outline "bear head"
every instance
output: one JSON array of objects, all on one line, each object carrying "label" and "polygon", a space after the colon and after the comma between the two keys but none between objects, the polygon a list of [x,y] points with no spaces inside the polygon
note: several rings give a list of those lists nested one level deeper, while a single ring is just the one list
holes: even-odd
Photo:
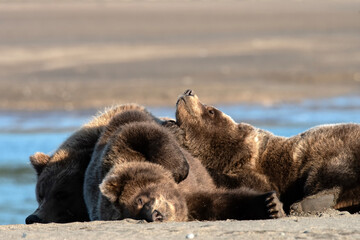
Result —
[{"label": "bear head", "polygon": [[[253,126],[244,123],[238,124],[229,116],[214,107],[202,104],[197,96],[192,90],[187,90],[184,94],[180,96],[177,102],[176,117],[176,124],[182,129],[183,137],[183,144],[186,146],[193,156],[200,158],[203,164],[208,167],[207,163],[213,164],[210,167],[217,169],[221,164],[232,161],[236,154],[248,153],[247,149],[242,149],[247,144],[243,144],[247,137],[253,130]],[[213,165],[220,164],[217,166]]]},{"label": "bear head", "polygon": [[236,133],[237,123],[229,116],[212,106],[209,106],[201,103],[197,95],[191,90],[186,90],[184,94],[179,97],[176,104],[176,121],[179,126],[186,130],[190,131],[194,131],[197,129],[210,137],[215,134],[218,135],[220,130],[224,135],[230,136]]},{"label": "bear head", "polygon": [[[118,213],[118,219],[130,218],[152,222],[179,221],[187,221],[188,212],[185,198],[182,195],[170,172],[160,165],[148,162],[129,162],[116,166],[110,170],[100,185],[100,190],[103,196],[111,203]],[[100,206],[100,215],[107,215],[106,211],[110,211],[108,206],[104,205],[105,207]]]},{"label": "bear head", "polygon": [[[36,198],[39,205],[37,209],[25,219],[26,224],[39,223],[47,223],[52,222],[63,223],[75,221],[88,221],[88,216],[82,194],[82,190],[84,174],[82,169],[86,168],[87,161],[71,161],[70,163],[67,161],[56,161],[57,158],[64,159],[71,158],[82,159],[86,159],[90,158],[88,151],[81,151],[70,152],[64,150],[56,152],[53,156],[42,153],[36,153],[30,157],[30,161],[36,172],[38,177],[36,187]],[[71,164],[73,166],[63,166]]]}]

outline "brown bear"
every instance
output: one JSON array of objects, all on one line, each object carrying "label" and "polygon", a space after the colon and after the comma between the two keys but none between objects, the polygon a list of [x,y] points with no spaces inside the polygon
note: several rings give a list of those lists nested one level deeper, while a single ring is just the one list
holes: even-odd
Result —
[{"label": "brown bear", "polygon": [[100,218],[99,202],[105,203],[107,200],[103,198],[99,191],[99,185],[106,175],[113,167],[116,163],[120,164],[124,162],[133,161],[138,161],[142,162],[147,161],[161,164],[172,172],[175,181],[179,182],[186,178],[188,174],[189,168],[187,161],[180,148],[170,134],[164,134],[165,128],[161,127],[150,113],[141,110],[135,111],[129,110],[115,116],[110,122],[104,130],[95,147],[92,157],[85,174],[84,191],[84,198],[89,214],[91,220],[96,220]]},{"label": "brown bear", "polygon": [[101,194],[110,202],[100,202],[100,219],[105,220],[114,220],[126,218],[141,219],[151,222],[199,220],[215,220],[236,219],[240,220],[249,219],[257,219],[276,218],[284,216],[282,205],[274,192],[262,194],[245,188],[232,190],[225,190],[215,189],[212,191],[206,191],[203,189],[193,190],[194,186],[189,184],[192,181],[185,180],[179,184],[176,184],[170,171],[164,168],[160,165],[149,162],[126,162],[111,169],[109,173],[100,185]]},{"label": "brown bear", "polygon": [[267,131],[259,129],[245,123],[237,123],[230,117],[213,107],[202,104],[197,97],[191,90],[187,90],[177,101],[176,118],[176,123],[180,128],[177,134],[181,135],[180,140],[192,155],[200,160],[212,175],[217,185],[231,188],[245,186],[264,191],[275,190],[280,194],[280,198],[284,205],[285,210],[289,212],[291,204],[306,197],[328,189],[341,189],[334,208],[353,212],[360,210],[360,124],[341,124],[318,126],[298,135],[289,138],[276,136]]},{"label": "brown bear", "polygon": [[93,220],[117,220],[127,218],[131,218],[141,220],[145,220],[149,222],[156,221],[186,221],[188,214],[185,199],[181,193],[175,181],[171,172],[160,165],[150,162],[139,162],[124,162],[120,164],[114,165],[106,175],[100,186],[93,186],[99,196],[98,203],[94,203],[94,215],[90,214]]},{"label": "brown bear", "polygon": [[94,147],[104,128],[113,116],[125,110],[134,109],[145,111],[145,108],[136,104],[125,104],[106,109],[104,113],[100,113],[91,121],[83,126],[66,140],[62,144],[55,153],[50,156],[43,153],[37,153],[30,157],[30,161],[37,173],[36,196],[39,206],[32,214],[27,217],[25,221],[27,224],[36,223],[57,222],[61,223],[77,221],[85,221],[89,220],[86,207],[83,198],[83,186],[84,174],[92,155]]},{"label": "brown bear", "polygon": [[111,220],[127,218],[144,219],[148,221],[182,221],[195,219],[200,220],[216,220],[232,218],[237,219],[255,219],[274,218],[283,216],[282,207],[274,192],[260,193],[247,189],[225,190],[216,188],[206,170],[199,161],[193,158],[190,154],[180,147],[171,133],[165,128],[160,126],[148,112],[132,110],[116,115],[105,129],[96,146],[90,163],[85,174],[84,191],[84,196],[91,220]]}]

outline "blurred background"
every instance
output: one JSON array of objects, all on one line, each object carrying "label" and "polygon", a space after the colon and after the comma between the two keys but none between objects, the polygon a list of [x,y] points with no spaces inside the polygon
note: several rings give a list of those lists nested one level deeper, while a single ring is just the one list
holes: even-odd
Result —
[{"label": "blurred background", "polygon": [[89,120],[96,111],[110,105],[134,102],[147,106],[154,115],[174,117],[176,99],[185,89],[192,88],[203,102],[215,105],[239,122],[243,121],[284,136],[291,136],[318,124],[360,121],[360,2],[356,0],[252,0],[226,1],[163,1],[39,0],[0,0],[0,224],[23,224],[25,218],[36,209],[35,190],[36,175],[29,165],[28,156],[38,151],[50,153],[76,129]]}]

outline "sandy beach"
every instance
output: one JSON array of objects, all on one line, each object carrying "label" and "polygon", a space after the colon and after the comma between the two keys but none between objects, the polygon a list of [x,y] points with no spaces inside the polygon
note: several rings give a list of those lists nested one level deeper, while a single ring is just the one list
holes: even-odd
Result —
[{"label": "sandy beach", "polygon": [[[214,104],[256,103],[266,105],[272,105],[283,102],[297,102],[308,99],[358,94],[360,89],[360,3],[356,0],[312,1],[308,0],[236,1],[77,1],[32,0],[28,1],[15,0],[11,1],[0,0],[0,111],[30,111],[99,109],[117,103],[137,102],[146,106],[173,106],[179,94],[189,88],[194,89],[205,103]],[[303,217],[293,216],[275,220],[253,221],[231,221],[172,223],[151,224],[128,220],[113,222],[99,222],[60,224],[8,225],[0,226],[0,239],[157,239],[256,239],[360,239],[360,214],[350,215],[345,212],[330,211],[325,213]]]},{"label": "sandy beach", "polygon": [[121,239],[127,239],[131,240],[140,239],[167,239],[171,240],[188,239],[294,239],[360,239],[360,215],[349,215],[345,213],[332,212],[315,217],[290,217],[274,220],[240,221],[232,221],[198,222],[146,223],[128,219],[120,221],[99,221],[86,223],[54,224],[14,225],[0,226],[0,238],[9,240],[16,239],[27,239],[31,240],[46,239],[50,240],[69,239],[84,239],[93,240],[100,239],[104,240]]}]

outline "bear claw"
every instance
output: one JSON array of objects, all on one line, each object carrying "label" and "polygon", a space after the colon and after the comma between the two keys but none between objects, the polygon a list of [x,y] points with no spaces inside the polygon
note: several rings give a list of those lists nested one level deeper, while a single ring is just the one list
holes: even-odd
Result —
[{"label": "bear claw", "polygon": [[286,216],[283,209],[283,205],[276,195],[276,192],[271,192],[269,193],[268,193],[265,199],[265,200],[267,211],[269,218],[273,219],[280,218]]}]

